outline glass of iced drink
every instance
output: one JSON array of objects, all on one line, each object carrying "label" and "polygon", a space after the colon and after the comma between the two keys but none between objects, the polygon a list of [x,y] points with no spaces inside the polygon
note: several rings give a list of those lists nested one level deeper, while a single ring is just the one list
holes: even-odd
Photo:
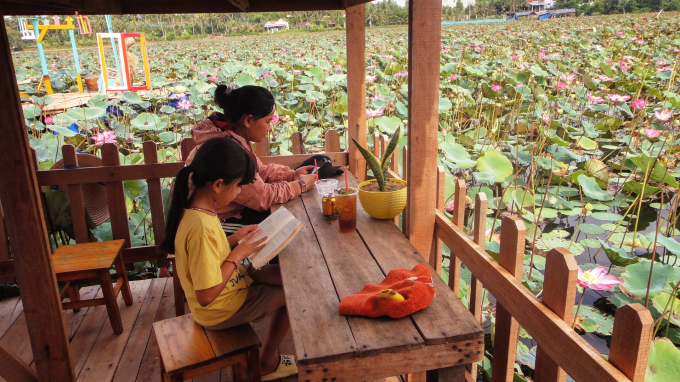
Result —
[{"label": "glass of iced drink", "polygon": [[358,190],[354,188],[337,188],[335,192],[336,205],[338,213],[338,219],[339,227],[341,232],[351,232],[356,230],[357,197],[358,193]]}]

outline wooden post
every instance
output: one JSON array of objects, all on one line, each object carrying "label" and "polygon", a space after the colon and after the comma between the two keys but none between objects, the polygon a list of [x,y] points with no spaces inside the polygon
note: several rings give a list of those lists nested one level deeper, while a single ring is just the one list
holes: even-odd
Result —
[{"label": "wooden post", "polygon": [[[457,179],[455,185],[455,198],[453,214],[453,223],[457,226],[462,229],[464,228],[464,222],[466,202],[466,184],[464,179]],[[458,296],[459,290],[461,266],[461,262],[452,249],[450,256],[449,286],[457,297]]]},{"label": "wooden post", "polygon": [[271,155],[269,143],[269,137],[268,135],[260,142],[256,142],[255,145],[255,152],[258,157],[269,156]]},{"label": "wooden post", "polygon": [[12,59],[5,24],[0,25],[0,73],[4,73],[0,78],[0,111],[3,135],[0,141],[0,149],[4,154],[0,156],[0,193],[13,255],[16,274],[19,283],[29,337],[39,380],[75,381],[75,374],[72,366],[70,351],[64,325],[63,313],[51,260],[51,250],[30,147],[28,141]]},{"label": "wooden post", "polygon": [[328,130],[325,134],[325,152],[329,153],[334,152],[341,152],[340,143],[339,133],[335,130]]},{"label": "wooden post", "polygon": [[366,180],[366,163],[362,156],[350,139],[354,138],[365,148],[367,143],[366,118],[366,92],[365,73],[366,69],[365,42],[365,4],[351,6],[346,8],[347,79],[348,114],[347,145],[349,152],[349,170],[356,177],[358,182]]},{"label": "wooden post", "polygon": [[442,4],[441,0],[419,0],[409,2],[408,99],[408,118],[409,172],[408,177],[409,239],[417,250],[426,258],[431,247],[436,214],[437,161],[439,100],[441,20]]},{"label": "wooden post", "polygon": [[190,154],[197,145],[193,138],[186,138],[181,141],[180,145],[180,149],[182,160],[182,161],[186,161]]},{"label": "wooden post", "polygon": [[[87,227],[82,185],[78,184],[71,184],[67,186],[72,221],[76,243],[89,243],[89,231]],[[64,167],[71,166],[78,166],[77,152],[73,145],[62,145],[62,152]]]},{"label": "wooden post", "polygon": [[[6,230],[5,227],[5,218],[2,207],[2,205],[0,202],[0,263],[4,262],[13,264],[13,261],[10,257]],[[0,283],[14,283],[14,274],[4,276],[0,276]]]},{"label": "wooden post", "polygon": [[374,132],[373,135],[373,152],[374,156],[380,160],[382,152],[381,149],[381,144],[380,135],[378,132]]},{"label": "wooden post", "polygon": [[[437,274],[441,276],[442,269],[443,247],[443,241],[437,237],[436,230],[433,239],[433,247],[430,256],[430,264],[435,270]],[[444,211],[445,197],[445,170],[443,166],[437,166],[437,209],[442,212]]]},{"label": "wooden post", "polygon": [[628,377],[632,382],[641,382],[644,380],[650,346],[652,338],[652,333],[654,322],[650,312],[640,304],[634,303],[622,307],[616,310],[609,357],[609,361]]},{"label": "wooden post", "polygon": [[[130,248],[131,244],[130,231],[128,220],[127,209],[125,199],[123,181],[106,181],[107,200],[110,216],[111,227],[113,239],[121,239],[126,240],[122,248]],[[117,145],[112,143],[105,143],[102,147],[102,158],[104,166],[120,166],[120,159]]]},{"label": "wooden post", "polygon": [[[543,291],[542,302],[563,320],[570,324],[573,318],[574,304],[578,271],[578,267],[573,255],[564,248],[554,248],[547,255],[545,271],[545,281]],[[536,352],[536,367],[534,375],[534,379],[538,381],[553,381],[558,382],[566,380],[566,373],[547,355],[539,343]]]},{"label": "wooden post", "polygon": [[[500,382],[511,381],[513,377],[519,327],[518,323],[501,304],[497,304],[496,313],[496,326],[494,342],[492,373],[492,382]],[[520,217],[510,216],[503,219],[501,227],[501,238],[499,258],[499,264],[521,282],[526,229]]]},{"label": "wooden post", "polygon": [[[402,213],[402,232],[408,239],[409,235],[409,215],[408,196],[407,199],[407,204],[405,208]],[[406,144],[403,148],[402,163],[402,180],[408,181],[407,177],[408,175],[408,147]]]},{"label": "wooden post", "polygon": [[[159,177],[154,179],[147,179],[148,192],[150,204],[152,226],[154,235],[154,243],[159,246],[165,238],[165,221],[161,182]],[[158,152],[156,143],[152,141],[144,141],[143,146],[144,164],[153,164],[158,163]],[[167,254],[164,254],[162,259],[160,259],[159,264],[162,267],[168,267],[169,264],[166,258]]]},{"label": "wooden post", "polygon": [[291,152],[294,154],[302,154],[303,150],[302,134],[299,132],[295,132],[290,135],[291,142]]},{"label": "wooden post", "polygon": [[[485,193],[481,192],[476,194],[473,233],[474,241],[483,249],[486,235],[486,223],[487,197]],[[472,274],[470,289],[469,310],[477,321],[482,324],[482,311],[483,287],[480,281]],[[477,374],[477,363],[472,363],[469,369],[473,380],[476,380]]]}]

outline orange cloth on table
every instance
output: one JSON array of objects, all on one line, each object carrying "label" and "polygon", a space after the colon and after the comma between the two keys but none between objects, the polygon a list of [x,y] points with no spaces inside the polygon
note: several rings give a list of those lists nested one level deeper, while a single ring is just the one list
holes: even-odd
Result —
[{"label": "orange cloth on table", "polygon": [[[378,284],[368,283],[358,294],[346,296],[340,303],[339,310],[340,315],[359,315],[371,317],[388,316],[394,318],[401,318],[428,307],[434,299],[435,293],[432,278],[432,271],[426,264],[420,263],[411,270],[401,268],[390,271],[384,280]],[[393,299],[381,297],[379,293],[387,289],[394,291],[403,297],[404,301],[397,301]]]}]

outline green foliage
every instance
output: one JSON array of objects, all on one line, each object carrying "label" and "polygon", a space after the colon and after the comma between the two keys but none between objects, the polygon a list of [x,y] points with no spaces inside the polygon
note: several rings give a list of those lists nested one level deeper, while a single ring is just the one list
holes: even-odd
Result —
[{"label": "green foliage", "polygon": [[[372,152],[361,146],[356,139],[352,138],[354,143],[366,161],[374,176],[379,186],[380,191],[385,191],[387,180],[387,173],[389,170],[389,162],[395,150],[398,146],[399,139],[401,138],[401,129],[398,127],[389,142],[382,155],[382,161],[379,162]],[[378,142],[374,142],[374,144],[379,144]]]}]

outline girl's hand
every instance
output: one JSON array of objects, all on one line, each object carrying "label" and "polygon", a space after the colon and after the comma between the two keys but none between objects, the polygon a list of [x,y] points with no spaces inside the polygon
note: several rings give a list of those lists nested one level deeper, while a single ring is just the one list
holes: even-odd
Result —
[{"label": "girl's hand", "polygon": [[254,239],[261,233],[261,229],[257,229],[252,231],[246,235],[240,245],[239,245],[229,254],[228,259],[234,261],[238,263],[240,262],[252,254],[260,250],[265,246],[264,242],[265,242],[267,238],[266,236],[258,240]]},{"label": "girl's hand", "polygon": [[250,225],[248,226],[244,226],[244,227],[240,229],[232,235],[237,243],[250,233],[258,229],[258,225]]},{"label": "girl's hand", "polygon": [[314,167],[313,165],[308,165],[310,166],[305,166],[298,168],[300,169],[295,170],[293,177],[293,180],[297,180],[300,179],[300,176],[306,174],[310,174]]}]

